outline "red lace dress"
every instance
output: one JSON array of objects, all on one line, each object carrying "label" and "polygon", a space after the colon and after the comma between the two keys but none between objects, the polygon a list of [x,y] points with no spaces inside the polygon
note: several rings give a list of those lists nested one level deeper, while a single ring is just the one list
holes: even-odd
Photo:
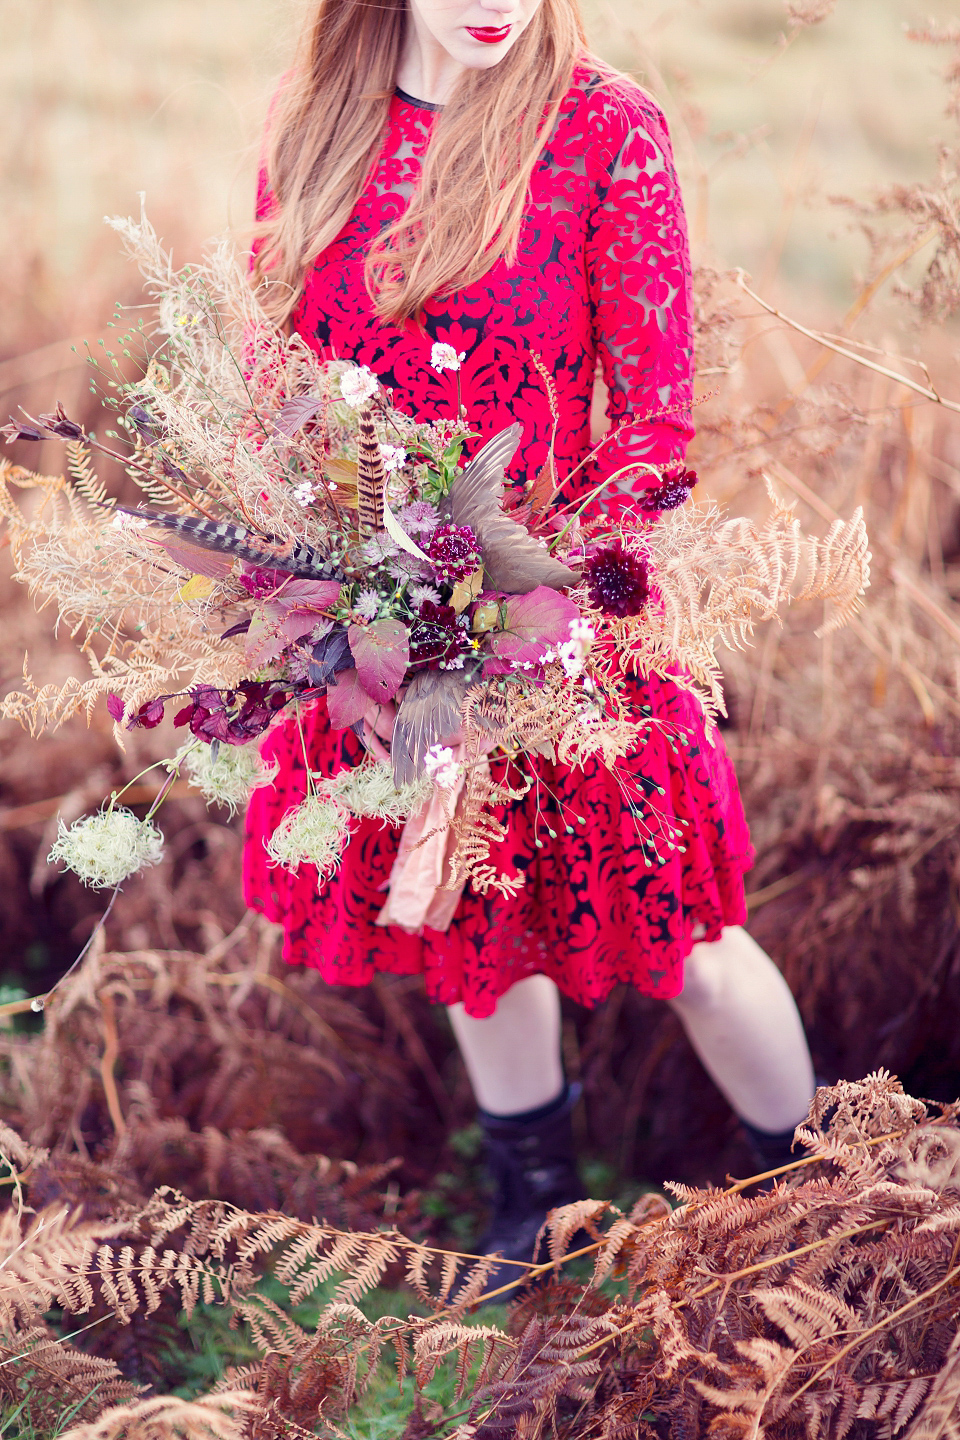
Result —
[{"label": "red lace dress", "polygon": [[[429,305],[421,325],[386,325],[373,315],[363,278],[364,247],[409,201],[433,124],[432,108],[401,93],[393,99],[380,162],[343,233],[316,260],[295,316],[295,326],[324,356],[350,359],[375,371],[402,411],[426,418],[456,412],[456,375],[429,367],[432,343],[445,341],[464,354],[460,377],[467,414],[485,439],[518,419],[525,432],[511,475],[521,481],[544,463],[552,427],[549,404],[530,352],[538,354],[556,384],[561,411],[555,449],[560,474],[566,474],[590,451],[589,410],[598,359],[609,391],[608,416],[618,435],[574,482],[581,493],[633,457],[659,464],[680,458],[689,439],[692,362],[690,271],[683,213],[663,117],[653,103],[628,81],[602,82],[584,66],[576,73],[550,141],[535,171],[516,264],[499,261],[479,283]],[[616,779],[598,763],[580,771],[538,761],[541,784],[505,813],[509,832],[490,859],[526,882],[516,899],[466,889],[448,933],[376,928],[400,831],[373,821],[358,822],[339,871],[321,892],[309,865],[294,874],[270,865],[263,846],[281,817],[305,795],[303,745],[292,722],[271,735],[263,753],[281,766],[274,787],[255,792],[246,818],[245,889],[248,904],[285,928],[285,959],[317,968],[329,983],[367,984],[377,970],[423,975],[429,999],[487,1016],[512,983],[534,973],[547,974],[572,999],[594,1006],[620,981],[665,999],[679,993],[693,932],[714,940],[723,926],[744,920],[743,872],[753,859],[735,778],[720,739],[707,742],[697,704],[670,683],[636,682],[636,701],[668,724],[621,764],[682,833],[683,851],[660,848],[661,862],[648,863],[634,812]],[[360,745],[352,731],[331,731],[322,699],[304,717],[305,742],[312,770],[329,774],[359,759]]]}]

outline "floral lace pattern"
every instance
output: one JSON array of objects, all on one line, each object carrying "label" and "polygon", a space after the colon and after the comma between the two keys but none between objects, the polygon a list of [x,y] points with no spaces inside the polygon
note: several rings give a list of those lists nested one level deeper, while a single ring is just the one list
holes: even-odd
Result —
[{"label": "floral lace pattern", "polygon": [[[455,413],[458,377],[468,414],[484,440],[519,419],[525,436],[510,476],[519,481],[537,473],[547,456],[553,422],[544,385],[530,354],[536,352],[556,386],[560,412],[554,452],[561,477],[590,453],[590,404],[598,363],[609,390],[608,416],[614,436],[563,492],[570,499],[638,459],[661,466],[681,458],[689,438],[693,363],[690,271],[684,218],[664,119],[649,97],[625,80],[603,81],[585,67],[579,69],[535,174],[516,264],[500,261],[477,284],[431,302],[420,324],[388,325],[375,318],[364,283],[363,256],[371,238],[403,211],[412,193],[434,121],[431,109],[395,95],[379,163],[344,232],[315,261],[293,323],[320,353],[370,367],[393,391],[398,408],[423,417]],[[615,778],[598,763],[582,771],[538,761],[539,785],[504,815],[509,831],[490,859],[527,882],[514,900],[466,891],[449,931],[412,935],[375,926],[399,838],[396,830],[363,820],[347,848],[341,868],[320,894],[309,865],[292,875],[269,865],[264,841],[305,792],[305,750],[293,723],[273,733],[263,758],[280,766],[275,786],[255,792],[248,811],[244,885],[249,905],[285,927],[285,959],[317,968],[330,983],[367,984],[377,970],[424,974],[428,997],[480,1016],[492,1013],[499,996],[526,974],[544,973],[581,1004],[597,1004],[621,981],[666,999],[678,993],[694,930],[710,939],[745,917],[743,874],[753,857],[733,772],[719,736],[707,741],[699,708],[680,688],[656,681],[633,681],[635,699],[667,724],[617,767],[629,786],[654,796],[667,821],[676,820],[684,846],[649,863],[634,811]],[[354,733],[331,731],[322,700],[304,716],[304,741],[312,770],[330,776],[359,757]],[[618,485],[604,508],[620,511],[652,481],[642,476]],[[459,371],[430,367],[438,343],[463,356]],[[570,813],[587,821],[566,830]]]}]

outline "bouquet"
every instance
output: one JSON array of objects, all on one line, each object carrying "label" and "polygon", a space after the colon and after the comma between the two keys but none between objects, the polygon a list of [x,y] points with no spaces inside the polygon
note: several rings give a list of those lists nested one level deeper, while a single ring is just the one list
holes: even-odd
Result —
[{"label": "bouquet", "polygon": [[[176,270],[145,218],[112,222],[141,266],[156,313],[155,329],[140,322],[92,361],[117,427],[96,438],[62,410],[10,422],[7,439],[64,438],[69,474],[55,479],[0,465],[0,506],[18,576],[68,621],[92,673],[59,687],[36,685],[25,666],[23,688],[4,699],[0,712],[38,730],[105,702],[118,732],[157,726],[169,710],[187,738],[167,768],[196,784],[210,800],[235,808],[274,776],[258,757],[260,737],[324,695],[332,727],[354,727],[368,745],[360,765],[329,778],[310,772],[305,802],[285,816],[268,847],[277,865],[316,865],[321,885],[334,873],[357,816],[406,827],[397,864],[416,884],[391,886],[389,920],[447,925],[464,882],[509,892],[521,883],[490,865],[490,844],[505,832],[494,811],[537,784],[535,757],[616,767],[656,721],[631,709],[626,675],[666,675],[700,697],[710,727],[723,706],[716,643],[743,644],[753,625],[791,597],[826,597],[836,626],[856,610],[868,580],[869,555],[860,511],[819,540],[801,535],[795,514],[771,492],[772,511],[762,527],[689,500],[697,476],[681,467],[637,466],[571,501],[550,459],[531,486],[507,492],[504,471],[524,437],[511,425],[463,463],[464,446],[475,437],[466,414],[417,420],[400,412],[369,368],[320,360],[300,337],[286,335],[266,318],[238,257],[221,244],[199,265]],[[62,830],[53,852],[90,884],[115,887],[162,850],[153,808],[143,821],[122,805],[119,791],[100,812]],[[137,507],[118,504],[95,474],[97,452],[119,459],[144,496]],[[636,810],[650,864],[678,835],[648,797]],[[647,491],[617,522],[603,518],[603,491],[646,470]],[[437,343],[430,363],[457,372],[463,356]],[[533,356],[555,410],[550,376]],[[21,509],[16,492],[34,492],[34,505]]]}]

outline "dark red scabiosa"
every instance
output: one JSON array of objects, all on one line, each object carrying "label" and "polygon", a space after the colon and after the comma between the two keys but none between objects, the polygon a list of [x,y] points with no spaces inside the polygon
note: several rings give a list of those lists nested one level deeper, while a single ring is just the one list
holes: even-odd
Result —
[{"label": "dark red scabiosa", "polygon": [[466,656],[473,648],[469,631],[469,618],[465,615],[458,615],[452,606],[436,604],[428,600],[421,604],[418,617],[410,628],[410,661],[416,668],[437,669],[461,669]]},{"label": "dark red scabiosa", "polygon": [[664,471],[662,483],[656,488],[649,491],[641,506],[644,511],[656,513],[677,508],[686,501],[691,490],[698,482],[697,473],[680,465],[676,465]]},{"label": "dark red scabiosa", "polygon": [[432,536],[427,553],[438,577],[450,583],[465,579],[476,571],[483,562],[477,538],[470,526],[457,527],[447,524],[439,527]]},{"label": "dark red scabiosa", "polygon": [[618,538],[597,552],[588,560],[585,571],[591,605],[602,612],[622,618],[640,613],[650,594],[648,567],[642,559],[627,552]]}]

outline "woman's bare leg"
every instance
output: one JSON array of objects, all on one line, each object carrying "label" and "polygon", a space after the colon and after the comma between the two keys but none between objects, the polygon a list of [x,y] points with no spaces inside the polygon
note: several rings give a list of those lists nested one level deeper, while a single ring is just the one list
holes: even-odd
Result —
[{"label": "woman's bare leg", "polygon": [[686,962],[684,989],[670,1004],[681,1020],[690,1041],[706,1070],[737,1114],[758,1130],[771,1133],[789,1130],[805,1118],[815,1087],[812,1063],[801,1019],[788,985],[771,959],[742,927],[726,927],[718,941],[696,943]]},{"label": "woman's bare leg", "polygon": [[447,1009],[479,1108],[493,1115],[510,1116],[535,1110],[558,1098],[565,1088],[561,1052],[561,1023],[559,993],[554,983],[543,975],[534,975],[515,983],[500,999],[494,1014],[481,1020],[467,1015],[461,1003]]}]

